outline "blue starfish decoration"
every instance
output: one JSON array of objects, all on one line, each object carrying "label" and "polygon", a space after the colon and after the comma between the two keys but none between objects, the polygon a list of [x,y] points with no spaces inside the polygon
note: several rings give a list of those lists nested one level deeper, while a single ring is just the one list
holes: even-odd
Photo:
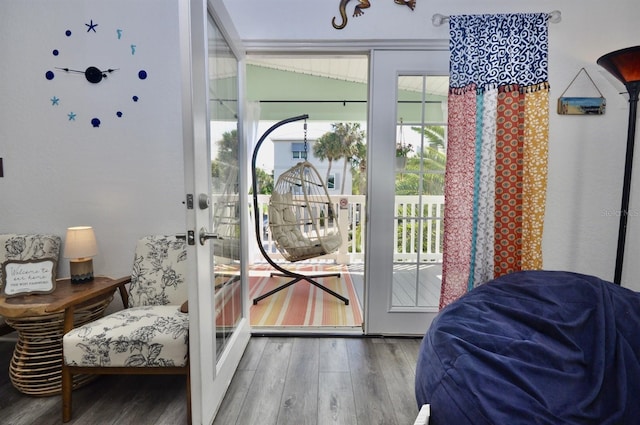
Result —
[{"label": "blue starfish decoration", "polygon": [[68,120],[71,121],[75,121],[76,115],[76,113],[72,112],[71,111],[68,115]]},{"label": "blue starfish decoration", "polygon": [[55,96],[54,96],[49,100],[52,102],[52,106],[56,106],[59,105],[59,101],[60,99]]},{"label": "blue starfish decoration", "polygon": [[92,19],[91,19],[89,24],[84,23],[86,24],[84,25],[88,27],[87,32],[93,31],[94,33],[96,32],[96,28],[98,25],[99,24],[94,24]]}]

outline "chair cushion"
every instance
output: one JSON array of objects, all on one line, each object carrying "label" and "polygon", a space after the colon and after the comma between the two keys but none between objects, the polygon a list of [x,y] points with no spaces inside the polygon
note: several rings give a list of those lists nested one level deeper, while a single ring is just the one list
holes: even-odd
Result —
[{"label": "chair cushion", "polygon": [[185,279],[187,272],[186,242],[173,236],[160,236],[154,235],[141,238],[138,242],[136,248],[129,292],[129,307],[151,305],[182,304],[187,298],[187,285]]},{"label": "chair cushion", "polygon": [[63,350],[65,364],[72,366],[119,367],[179,367],[187,364],[188,356],[188,314],[181,313],[179,305],[165,305],[161,306],[144,306],[125,309],[74,329],[63,336]]}]

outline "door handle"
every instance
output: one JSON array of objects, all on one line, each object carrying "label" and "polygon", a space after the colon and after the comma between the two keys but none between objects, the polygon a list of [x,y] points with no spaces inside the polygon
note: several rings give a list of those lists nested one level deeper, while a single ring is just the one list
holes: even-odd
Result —
[{"label": "door handle", "polygon": [[211,239],[218,239],[218,235],[214,233],[208,233],[206,228],[203,226],[200,230],[199,235],[200,244],[203,245],[205,244],[206,240]]}]

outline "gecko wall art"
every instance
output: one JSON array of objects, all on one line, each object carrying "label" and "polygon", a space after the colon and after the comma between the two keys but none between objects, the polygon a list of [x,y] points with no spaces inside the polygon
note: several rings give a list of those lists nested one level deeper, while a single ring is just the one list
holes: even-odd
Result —
[{"label": "gecko wall art", "polygon": [[[336,16],[332,20],[332,24],[334,28],[338,29],[342,29],[346,26],[348,21],[346,9],[347,5],[351,0],[341,0],[339,4],[339,11],[341,18],[341,22],[339,25],[336,21]],[[371,5],[369,0],[358,0],[358,4],[354,7],[353,17],[357,17],[363,15],[364,13],[363,9],[369,8]],[[415,9],[416,0],[392,0],[397,4],[406,6],[413,10]]]}]

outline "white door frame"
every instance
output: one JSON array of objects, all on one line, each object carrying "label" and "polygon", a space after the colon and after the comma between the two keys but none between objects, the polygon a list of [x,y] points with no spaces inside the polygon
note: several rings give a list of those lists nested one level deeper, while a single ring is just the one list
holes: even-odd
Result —
[{"label": "white door frame", "polygon": [[368,137],[368,187],[365,262],[365,334],[400,335],[423,335],[435,316],[435,312],[422,309],[392,308],[393,256],[393,231],[395,184],[395,152],[397,109],[397,79],[399,75],[448,75],[449,53],[447,49],[426,51],[422,50],[372,50],[370,54]]},{"label": "white door frame", "polygon": [[[210,13],[238,59],[242,59],[235,32],[222,1],[212,0],[205,2],[199,0],[179,1],[180,37],[182,86],[184,163],[187,242],[187,255],[189,267],[190,364],[191,374],[192,424],[211,424],[227,389],[250,337],[246,288],[247,284],[246,264],[242,273],[243,303],[243,317],[228,342],[221,356],[216,358],[216,337],[214,303],[213,262],[210,243],[201,244],[199,238],[200,228],[208,229],[211,224],[211,208],[200,208],[198,204],[198,194],[211,195],[211,185],[208,98],[208,48],[207,29],[208,15]],[[243,231],[248,232],[246,208],[243,213]],[[238,126],[238,140],[242,142],[241,125]],[[239,65],[239,81],[245,77]],[[244,91],[241,87],[238,99],[244,99]],[[242,250],[243,259],[246,258],[246,242]],[[241,186],[246,192],[247,184],[245,179]],[[241,121],[242,113],[241,109],[238,114]],[[189,194],[193,202],[189,206]],[[246,176],[246,163],[243,171]]]}]

